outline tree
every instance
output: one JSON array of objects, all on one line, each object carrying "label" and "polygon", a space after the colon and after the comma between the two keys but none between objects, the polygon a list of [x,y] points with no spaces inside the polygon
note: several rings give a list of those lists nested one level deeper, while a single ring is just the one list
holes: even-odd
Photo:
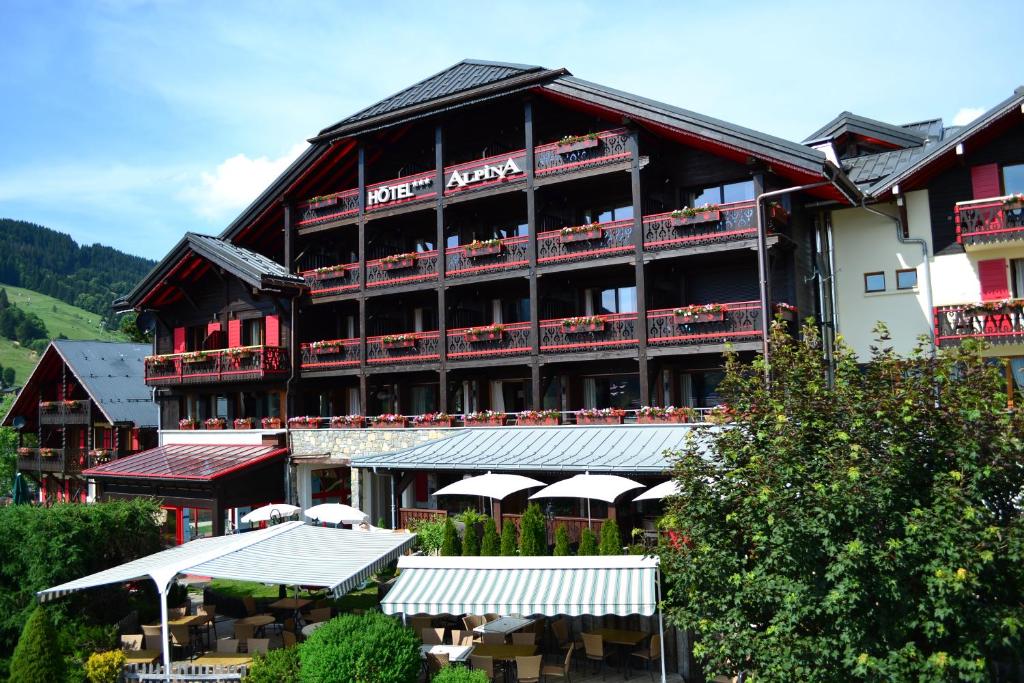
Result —
[{"label": "tree", "polygon": [[[0,495],[7,495],[12,491],[17,463],[17,450],[18,444],[17,431],[10,427],[0,427]],[[6,395],[0,401],[0,414],[6,415],[9,411],[14,399],[13,395]]]},{"label": "tree", "polygon": [[622,554],[622,544],[620,531],[616,520],[612,519],[608,519],[603,522],[600,533],[599,555],[618,555]]},{"label": "tree", "polygon": [[479,556],[481,553],[481,548],[480,539],[477,533],[476,523],[470,523],[466,522],[462,542],[462,556]]},{"label": "tree", "polygon": [[130,312],[123,315],[120,320],[118,328],[120,332],[128,337],[131,341],[139,343],[152,343],[153,339],[152,332],[140,330],[137,324],[137,313]]},{"label": "tree", "polygon": [[586,528],[581,531],[580,537],[580,541],[577,552],[578,556],[592,556],[598,554],[597,540],[593,531],[589,528]]},{"label": "tree", "polygon": [[555,544],[553,554],[555,556],[566,556],[570,555],[570,541],[568,531],[564,524],[559,524],[556,529],[555,538]]},{"label": "tree", "polygon": [[443,530],[443,538],[440,550],[440,556],[457,556],[461,554],[458,534],[451,516],[445,519]]},{"label": "tree", "polygon": [[500,549],[500,556],[513,556],[517,555],[517,532],[516,525],[511,521],[505,521],[502,526]]},{"label": "tree", "polygon": [[50,683],[64,680],[67,676],[64,658],[54,651],[54,646],[57,642],[57,633],[46,608],[38,605],[26,622],[14,651],[10,667],[10,683]]},{"label": "tree", "polygon": [[8,307],[9,303],[8,295],[5,288],[0,288],[0,309],[4,309]]},{"label": "tree", "polygon": [[422,667],[418,639],[411,629],[402,626],[398,620],[377,612],[369,612],[362,615],[347,614],[334,618],[316,631],[299,648],[299,680],[304,683],[414,683]]},{"label": "tree", "polygon": [[12,367],[7,367],[3,369],[3,381],[4,385],[9,387],[14,385],[16,378],[16,370]]},{"label": "tree", "polygon": [[480,551],[480,556],[498,556],[500,553],[500,541],[496,529],[496,523],[493,518],[489,517],[484,521],[483,534]]},{"label": "tree", "polygon": [[530,503],[520,520],[519,552],[520,556],[539,556],[548,554],[546,520],[539,506],[535,503]]},{"label": "tree", "polygon": [[904,681],[983,681],[994,677],[996,662],[1019,656],[1024,624],[1024,525],[1019,502],[1023,493],[1024,413],[1007,411],[1003,368],[980,357],[980,346],[971,341],[931,358],[922,348],[905,358],[880,345],[865,366],[846,348],[838,350],[831,384],[816,331],[805,327],[801,341],[790,339],[776,323],[771,336],[772,382],[766,385],[762,360],[748,366],[730,354],[721,391],[734,421],[727,429],[697,430],[695,438],[677,457],[675,473],[682,495],[670,498],[662,560],[669,589],[666,598],[670,618],[680,627],[701,633],[694,650],[708,676],[750,670],[761,680],[846,681],[853,679]]}]

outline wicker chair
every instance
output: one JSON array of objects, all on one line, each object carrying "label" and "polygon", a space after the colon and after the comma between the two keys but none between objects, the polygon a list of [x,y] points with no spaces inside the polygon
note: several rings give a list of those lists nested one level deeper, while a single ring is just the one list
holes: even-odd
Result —
[{"label": "wicker chair", "polygon": [[144,635],[145,644],[147,650],[156,650],[163,651],[161,644],[163,636],[161,625],[143,625],[142,628]]},{"label": "wicker chair", "polygon": [[217,653],[230,654],[238,653],[239,649],[239,641],[236,639],[222,639],[216,641],[216,649]]},{"label": "wicker chair", "polygon": [[494,662],[493,658],[489,656],[471,655],[470,658],[470,664],[472,669],[476,670],[483,671],[489,680],[494,680]]},{"label": "wicker chair", "polygon": [[506,644],[505,635],[500,633],[485,633],[481,634],[481,642],[484,644],[496,644],[501,645]]},{"label": "wicker chair", "polygon": [[140,634],[134,634],[132,635],[124,635],[120,636],[121,648],[125,651],[136,651],[141,650],[144,636]]},{"label": "wicker chair", "polygon": [[449,655],[444,653],[440,654],[436,654],[428,652],[426,655],[426,663],[428,676],[432,678],[444,668],[448,666],[450,662]]},{"label": "wicker chair", "polygon": [[513,645],[536,645],[536,634],[532,632],[516,632],[511,634],[511,640]]},{"label": "wicker chair", "polygon": [[644,662],[652,680],[654,679],[653,668],[654,662],[660,661],[661,653],[661,635],[655,634],[651,636],[648,648],[641,648],[630,653],[632,657],[636,657],[640,659]]},{"label": "wicker chair", "polygon": [[255,627],[251,624],[243,624],[235,622],[234,627],[234,635],[238,642],[240,647],[245,647],[248,640],[254,638]]},{"label": "wicker chair", "polygon": [[421,630],[421,639],[423,644],[428,645],[439,645],[443,644],[445,629],[443,628],[425,628]]},{"label": "wicker chair", "polygon": [[456,629],[452,629],[452,645],[472,646],[474,643],[475,634],[471,631]]},{"label": "wicker chair", "polygon": [[247,641],[247,652],[251,654],[255,653],[266,654],[269,648],[269,638],[252,638]]},{"label": "wicker chair", "polygon": [[541,672],[542,658],[541,654],[527,657],[519,656],[515,658],[516,666],[516,679],[518,683],[539,683]]},{"label": "wicker chair", "polygon": [[285,629],[282,633],[282,640],[284,648],[294,647],[297,643],[297,638],[295,633]]},{"label": "wicker chair", "polygon": [[587,659],[596,663],[595,672],[601,670],[612,653],[605,651],[603,645],[603,638],[599,634],[583,633],[582,637],[584,645],[584,651]]},{"label": "wicker chair", "polygon": [[541,673],[545,681],[550,677],[564,678],[570,681],[570,668],[572,663],[572,659],[575,649],[575,645],[570,643],[566,655],[565,659],[562,665],[553,665],[549,664],[542,667]]}]

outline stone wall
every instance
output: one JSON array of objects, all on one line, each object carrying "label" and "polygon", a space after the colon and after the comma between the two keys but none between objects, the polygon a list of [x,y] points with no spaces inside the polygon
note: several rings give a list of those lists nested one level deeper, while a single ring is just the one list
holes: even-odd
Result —
[{"label": "stone wall", "polygon": [[393,452],[431,441],[448,437],[461,430],[448,428],[419,429],[415,428],[395,429],[366,429],[299,429],[290,431],[290,446],[292,454],[296,456],[328,456],[333,459],[348,459],[355,455]]}]

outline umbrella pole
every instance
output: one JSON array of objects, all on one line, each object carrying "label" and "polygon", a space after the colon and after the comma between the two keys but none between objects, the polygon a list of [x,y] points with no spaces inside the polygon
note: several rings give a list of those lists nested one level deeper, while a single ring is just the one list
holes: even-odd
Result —
[{"label": "umbrella pole", "polygon": [[591,513],[591,505],[590,500],[591,499],[587,498],[587,508],[588,526],[588,530],[592,530]]}]

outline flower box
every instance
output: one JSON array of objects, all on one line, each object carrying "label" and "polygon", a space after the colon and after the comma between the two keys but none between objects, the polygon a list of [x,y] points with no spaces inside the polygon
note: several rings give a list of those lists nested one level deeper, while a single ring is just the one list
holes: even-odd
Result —
[{"label": "flower box", "polygon": [[385,414],[370,419],[371,423],[371,428],[376,429],[404,429],[407,425],[407,419],[405,416],[390,414]]},{"label": "flower box", "polygon": [[482,412],[464,414],[463,419],[464,426],[469,427],[494,426],[504,426],[505,414],[487,410]]},{"label": "flower box", "polygon": [[417,428],[451,428],[453,425],[453,418],[450,417],[446,419],[438,419],[427,421],[415,421],[413,426]]},{"label": "flower box", "polygon": [[560,243],[575,243],[602,239],[603,235],[603,230],[599,227],[594,228],[590,228],[586,230],[561,232],[559,236]]},{"label": "flower box", "polygon": [[563,325],[564,332],[572,334],[591,332],[600,332],[605,330],[605,321],[601,320],[596,322]]},{"label": "flower box", "polygon": [[390,339],[384,338],[381,343],[384,349],[395,349],[412,348],[416,346],[416,338],[412,336],[404,336]]},{"label": "flower box", "polygon": [[309,209],[317,209],[336,205],[339,199],[336,197],[331,197],[315,198],[311,200],[308,206]]},{"label": "flower box", "polygon": [[21,447],[17,449],[17,453],[18,457],[25,458],[30,457],[34,457],[37,453],[36,449],[27,447]]},{"label": "flower box", "polygon": [[254,428],[254,420],[251,418],[238,418],[233,421],[233,428],[237,430],[245,430]]},{"label": "flower box", "polygon": [[501,253],[503,249],[503,243],[499,242],[495,243],[484,243],[479,245],[469,244],[463,248],[467,257],[475,257],[493,255],[497,255]]},{"label": "flower box", "polygon": [[340,344],[320,342],[313,342],[308,348],[311,353],[319,355],[320,354],[331,354],[340,352],[341,348]]},{"label": "flower box", "polygon": [[199,423],[195,420],[186,418],[179,420],[178,427],[181,430],[195,430],[199,428]]},{"label": "flower box", "polygon": [[464,334],[466,340],[472,343],[477,343],[482,342],[499,340],[503,338],[505,332],[503,328],[495,327],[497,328],[474,328],[467,330]]},{"label": "flower box", "polygon": [[318,429],[320,421],[318,417],[313,417],[308,416],[304,417],[289,418],[288,422],[288,428],[293,429]]},{"label": "flower box", "polygon": [[673,317],[676,324],[692,324],[716,322],[723,322],[725,315],[723,310],[722,312],[706,313],[692,313],[674,314]]},{"label": "flower box", "polygon": [[57,409],[57,402],[53,401],[48,401],[46,402],[41,402],[39,405],[41,411],[46,413],[55,412]]},{"label": "flower box", "polygon": [[525,417],[519,416],[516,420],[516,426],[557,426],[561,424],[560,417],[545,417],[541,418]]},{"label": "flower box", "polygon": [[623,424],[623,416],[619,415],[590,416],[582,415],[577,415],[577,424],[582,425],[608,425]]},{"label": "flower box", "polygon": [[587,149],[597,148],[600,143],[600,139],[596,137],[588,137],[583,139],[564,142],[561,141],[556,144],[556,150],[558,154],[566,154]]},{"label": "flower box", "polygon": [[280,429],[282,426],[282,422],[281,418],[277,417],[265,417],[261,419],[261,425],[263,429]]},{"label": "flower box", "polygon": [[671,415],[638,415],[637,420],[637,424],[675,424],[692,422],[693,418],[683,412]]},{"label": "flower box", "polygon": [[57,458],[61,456],[61,449],[45,447],[39,449],[39,455],[44,458]]},{"label": "flower box", "polygon": [[699,212],[691,216],[671,216],[671,227],[682,227],[713,222],[718,222],[720,219],[720,211],[716,209],[707,211]]},{"label": "flower box", "polygon": [[411,268],[415,266],[417,258],[410,256],[397,259],[382,259],[380,262],[380,266],[383,270],[388,271]]},{"label": "flower box", "polygon": [[208,430],[223,430],[227,428],[226,420],[218,418],[214,419],[209,419],[204,422],[204,427]]},{"label": "flower box", "polygon": [[348,269],[342,265],[337,266],[329,266],[315,269],[311,274],[312,278],[317,280],[324,279],[332,279],[344,277],[347,275]]},{"label": "flower box", "polygon": [[347,416],[335,416],[330,419],[330,427],[336,429],[358,429],[363,427],[365,419],[362,415],[349,415]]}]

